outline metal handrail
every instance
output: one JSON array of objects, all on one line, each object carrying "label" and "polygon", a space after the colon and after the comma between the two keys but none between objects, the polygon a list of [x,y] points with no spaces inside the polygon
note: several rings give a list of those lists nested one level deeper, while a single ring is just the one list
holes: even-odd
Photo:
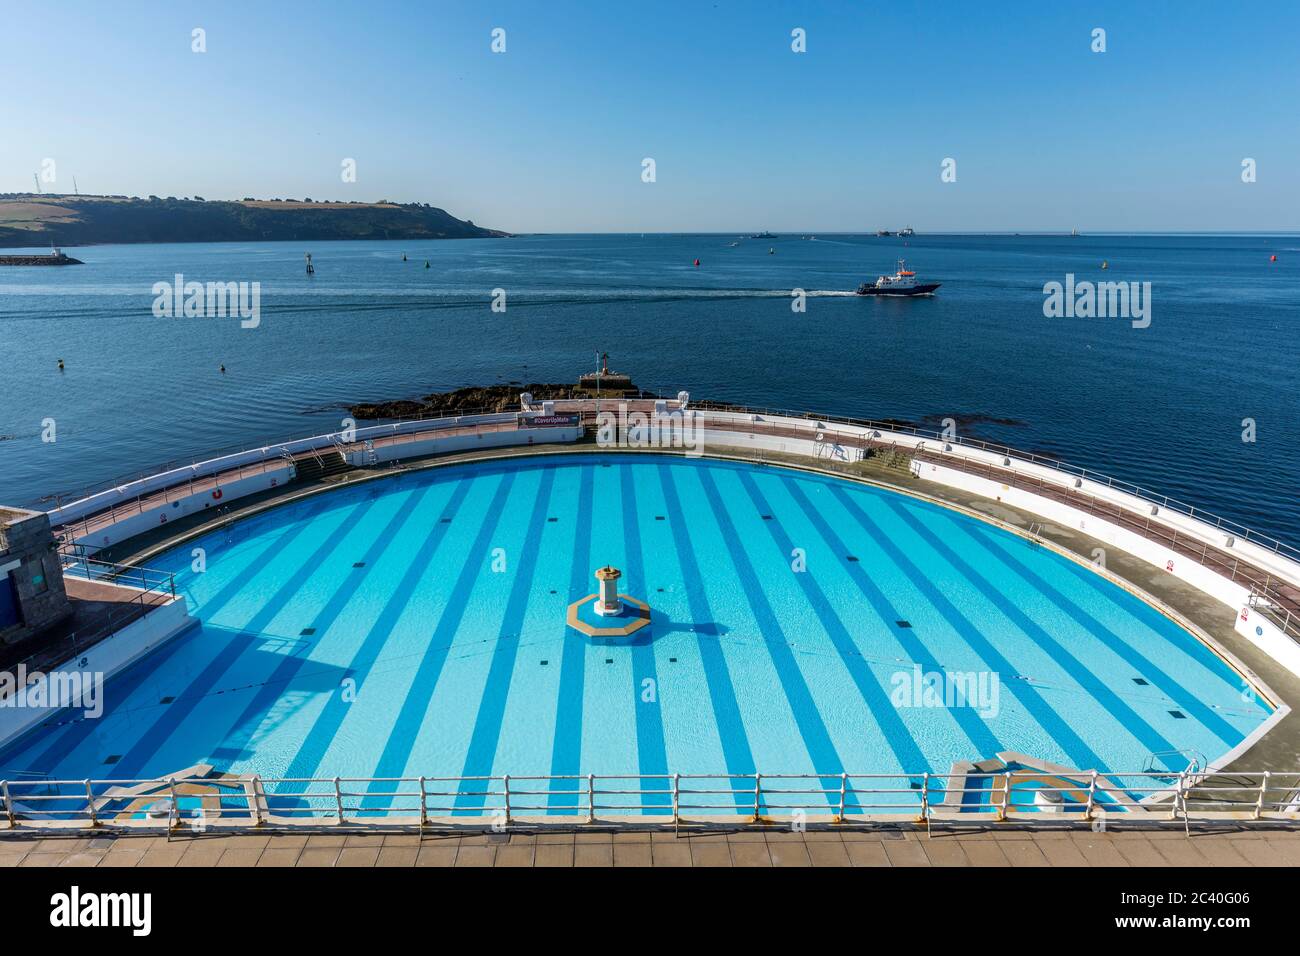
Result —
[{"label": "metal handrail", "polygon": [[[941,433],[904,423],[837,415],[828,415],[706,401],[692,401],[688,407],[693,410],[838,423],[864,428],[912,435],[916,437],[994,453],[1096,482],[1222,529],[1300,562],[1300,549],[1207,510],[1091,469],[1074,465],[1057,458],[1018,450],[1004,444],[963,437],[946,437]],[[188,464],[199,464],[226,454],[261,447],[267,448],[320,436],[317,432],[288,439],[274,439],[261,444],[245,442],[210,453],[204,459],[176,460],[154,469],[93,484],[77,492],[45,496],[40,503],[54,502],[57,507]],[[472,417],[502,413],[494,409],[462,410],[375,420],[379,423],[402,423]],[[642,396],[672,400],[673,396]]]},{"label": "metal handrail", "polygon": [[919,438],[981,450],[1039,465],[1102,484],[1231,532],[1236,535],[1300,561],[1300,549],[1209,511],[1094,470],[1077,466],[1053,457],[1018,450],[1002,444],[957,436],[947,437],[941,433],[898,422],[889,422],[845,416],[826,415],[692,400],[688,407],[694,410],[778,417],[844,424],[876,430],[908,434]]},{"label": "metal handrail", "polygon": [[[269,448],[334,433],[314,431],[289,438],[274,438],[261,442],[255,440],[222,446],[204,454],[203,458],[195,457],[169,460],[147,470],[135,471],[84,486],[77,491],[61,492],[44,496],[32,504],[44,507],[52,503],[57,508],[109,490],[182,467],[198,465],[217,458],[257,448]],[[477,409],[369,420],[374,424],[394,424],[421,421],[434,421],[449,418],[494,414],[502,414],[492,409]]]},{"label": "metal handrail", "polygon": [[[118,564],[78,555],[74,548],[70,553],[59,547],[63,575],[93,581],[105,581],[114,585],[127,587],[136,593],[124,601],[114,601],[112,607],[91,627],[73,631],[52,645],[48,645],[8,665],[12,667],[26,666],[43,657],[58,659],[74,657],[83,649],[97,643],[138,619],[137,610],[157,606],[177,596],[174,573],[132,565]],[[56,648],[59,654],[51,655]]]},{"label": "metal handrail", "polygon": [[[169,828],[195,823],[255,827],[268,821],[317,823],[427,825],[432,817],[497,826],[526,816],[531,824],[608,822],[669,823],[731,816],[767,824],[813,816],[845,823],[852,818],[930,823],[980,816],[981,820],[1054,823],[1091,820],[1096,813],[1137,822],[1239,819],[1300,822],[1295,811],[1300,772],[1241,772],[1228,775],[1203,771],[1057,772],[1029,768],[964,774],[864,774],[860,773],[734,774],[521,775],[295,778],[217,776],[123,780],[0,780],[0,795],[9,827],[158,823],[164,819]],[[202,806],[205,798],[216,805],[210,812]]]},{"label": "metal handrail", "polygon": [[167,591],[173,598],[176,594],[174,573],[135,565],[116,563],[88,556],[84,552],[84,546],[78,545],[73,550],[61,544],[59,551],[64,576],[80,577],[90,581],[106,581],[118,585],[123,585],[145,591]]}]

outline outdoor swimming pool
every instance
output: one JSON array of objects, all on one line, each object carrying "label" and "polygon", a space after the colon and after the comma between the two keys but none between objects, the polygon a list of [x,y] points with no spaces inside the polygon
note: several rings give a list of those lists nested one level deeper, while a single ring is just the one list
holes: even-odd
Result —
[{"label": "outdoor swimming pool", "polygon": [[[1185,769],[1189,750],[1215,759],[1260,726],[1272,711],[1215,652],[1150,606],[1086,568],[991,525],[904,495],[792,469],[671,456],[603,453],[549,455],[440,467],[346,487],[274,509],[188,543],[148,563],[173,572],[201,623],[107,683],[104,717],[93,721],[65,711],[0,756],[0,764],[64,779],[160,777],[201,762],[232,772],[291,778],[686,773],[948,773],[951,764],[1011,751],[1076,769]],[[597,590],[592,571],[609,563],[623,570],[619,589],[650,604],[654,620],[628,643],[599,643],[566,626],[567,605]],[[974,698],[925,695],[927,675],[962,675]]]}]

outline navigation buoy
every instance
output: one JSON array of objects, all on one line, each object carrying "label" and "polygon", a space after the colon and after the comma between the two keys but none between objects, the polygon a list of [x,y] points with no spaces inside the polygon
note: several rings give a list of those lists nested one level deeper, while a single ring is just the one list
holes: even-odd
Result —
[{"label": "navigation buoy", "polygon": [[699,258],[695,258],[697,259],[694,259],[694,266],[698,268],[701,264],[701,260]]},{"label": "navigation buoy", "polygon": [[1276,254],[1272,254],[1270,258],[1270,262],[1276,262],[1277,258]]},{"label": "navigation buoy", "polygon": [[219,365],[219,372],[224,374],[226,371],[224,364],[220,364],[222,365]]},{"label": "navigation buoy", "polygon": [[1101,269],[1103,270],[1107,270],[1108,268],[1108,262],[1107,260],[1103,260],[1101,264]]},{"label": "navigation buoy", "polygon": [[427,259],[424,265],[424,268],[428,269],[430,268],[430,264],[428,260]]},{"label": "navigation buoy", "polygon": [[314,275],[314,266],[312,262],[312,255],[307,252],[305,256],[306,260],[306,273],[309,275]]},{"label": "navigation buoy", "polygon": [[775,250],[774,251],[774,247],[770,247],[769,250],[769,255],[774,254]]},{"label": "navigation buoy", "polygon": [[58,358],[57,365],[58,370],[63,371],[64,369],[64,361]]},{"label": "navigation buoy", "polygon": [[402,261],[404,262],[408,261],[407,256],[404,252],[402,256]]}]

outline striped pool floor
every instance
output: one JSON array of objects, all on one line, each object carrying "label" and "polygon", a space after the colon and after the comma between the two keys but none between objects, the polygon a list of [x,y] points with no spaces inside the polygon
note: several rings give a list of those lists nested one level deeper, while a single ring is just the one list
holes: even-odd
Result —
[{"label": "striped pool floor", "polygon": [[[992,526],[928,503],[872,487],[788,469],[664,456],[591,454],[552,456],[443,467],[339,489],[267,512],[179,547],[152,564],[173,571],[201,623],[107,684],[105,716],[95,721],[64,712],[0,756],[0,765],[69,778],[152,778],[204,761],[224,770],[290,777],[523,774],[948,772],[952,762],[1014,751],[1079,769],[1183,768],[1191,751],[1214,759],[1267,720],[1270,709],[1214,652],[1152,608],[1089,570]],[[566,627],[566,606],[596,589],[593,570],[608,563],[623,569],[622,590],[651,604],[654,621],[629,644],[600,644]]]}]

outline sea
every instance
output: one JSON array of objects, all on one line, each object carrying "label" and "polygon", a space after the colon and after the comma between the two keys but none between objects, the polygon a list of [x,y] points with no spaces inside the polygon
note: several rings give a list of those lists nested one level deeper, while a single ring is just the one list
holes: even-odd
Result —
[{"label": "sea", "polygon": [[[407,398],[472,385],[575,381],[602,354],[643,389],[767,408],[901,420],[1059,458],[1300,546],[1300,235],[963,235],[783,234],[771,239],[717,234],[568,234],[473,240],[105,245],[68,249],[84,266],[0,268],[0,504],[46,507],[95,487],[219,453],[337,429],[353,402]],[[1126,283],[1149,310],[1144,317],[1048,314],[1046,288],[1103,282]],[[167,315],[176,283],[245,283],[257,293],[257,319]],[[894,271],[900,258],[923,280],[942,283],[931,298],[883,299],[852,295],[860,283]]]}]

